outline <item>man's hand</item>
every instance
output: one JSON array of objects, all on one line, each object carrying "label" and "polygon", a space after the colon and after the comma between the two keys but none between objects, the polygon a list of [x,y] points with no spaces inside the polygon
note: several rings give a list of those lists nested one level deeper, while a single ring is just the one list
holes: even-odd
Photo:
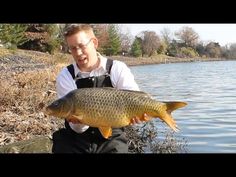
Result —
[{"label": "man's hand", "polygon": [[140,118],[136,116],[131,119],[130,125],[143,123],[143,121],[146,121],[150,119],[148,117],[146,113],[145,115],[144,113],[143,118]]}]

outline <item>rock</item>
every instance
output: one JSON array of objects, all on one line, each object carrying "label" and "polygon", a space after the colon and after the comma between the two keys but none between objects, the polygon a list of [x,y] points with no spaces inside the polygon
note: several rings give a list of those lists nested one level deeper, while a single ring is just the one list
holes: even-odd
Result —
[{"label": "rock", "polygon": [[26,140],[21,141],[13,143],[8,145],[2,146],[0,148],[0,153],[51,153],[52,151],[52,140],[48,137],[43,136],[41,137],[37,137],[32,139]]}]

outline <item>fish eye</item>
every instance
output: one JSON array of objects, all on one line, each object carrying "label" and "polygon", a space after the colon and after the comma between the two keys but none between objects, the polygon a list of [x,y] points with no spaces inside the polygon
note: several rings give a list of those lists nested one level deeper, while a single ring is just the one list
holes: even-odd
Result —
[{"label": "fish eye", "polygon": [[59,101],[55,101],[53,104],[54,106],[58,106],[59,105]]}]

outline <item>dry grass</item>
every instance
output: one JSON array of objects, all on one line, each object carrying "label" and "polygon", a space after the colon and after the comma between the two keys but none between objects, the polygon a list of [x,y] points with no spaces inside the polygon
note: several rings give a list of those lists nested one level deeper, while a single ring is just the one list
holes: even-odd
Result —
[{"label": "dry grass", "polygon": [[153,121],[148,121],[150,122],[147,122],[143,125],[132,127],[126,127],[126,132],[128,136],[129,140],[129,151],[133,153],[145,153],[143,152],[150,153],[185,153],[188,151],[187,148],[187,141],[184,139],[177,136],[174,132],[167,129],[162,130],[158,130]]},{"label": "dry grass", "polygon": [[12,51],[0,50],[0,59],[1,63],[0,74],[0,93],[2,94],[0,98],[0,145],[4,145],[42,135],[51,136],[51,133],[63,125],[63,121],[55,118],[48,117],[42,112],[42,108],[50,102],[56,99],[55,84],[56,76],[63,66],[64,66],[69,62],[64,58],[60,58],[56,61],[56,56],[45,54],[39,52],[25,51],[25,55],[22,50]]}]

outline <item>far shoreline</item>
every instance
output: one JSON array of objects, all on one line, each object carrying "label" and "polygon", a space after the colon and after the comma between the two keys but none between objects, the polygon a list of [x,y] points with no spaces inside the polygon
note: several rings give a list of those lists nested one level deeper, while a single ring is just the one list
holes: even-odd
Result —
[{"label": "far shoreline", "polygon": [[178,63],[193,62],[201,62],[218,61],[223,61],[236,60],[234,59],[216,58],[179,58],[166,56],[148,57],[150,58],[138,57],[140,58],[122,56],[113,56],[109,57],[106,58],[109,58],[121,61],[125,63],[129,66],[149,65],[158,64]]},{"label": "far shoreline", "polygon": [[[1,48],[0,49],[0,62],[4,65],[8,63],[9,64],[16,64],[20,62],[22,64],[28,64],[29,60],[34,63],[40,63],[38,64],[46,63],[51,65],[52,64],[60,64],[67,65],[73,62],[73,57],[69,54],[65,53],[61,53],[59,52],[54,54],[50,54],[37,51],[29,50],[21,50],[23,49],[12,50]],[[177,63],[198,62],[222,61],[229,61],[236,60],[236,58],[234,59],[218,58],[204,58],[200,57],[192,58],[181,58],[173,57],[165,55],[158,55],[150,57],[139,57],[123,56],[119,55],[115,56],[107,56],[103,55],[104,57],[112,59],[121,61],[125,63],[129,66],[136,66],[149,65],[160,64]]]}]

